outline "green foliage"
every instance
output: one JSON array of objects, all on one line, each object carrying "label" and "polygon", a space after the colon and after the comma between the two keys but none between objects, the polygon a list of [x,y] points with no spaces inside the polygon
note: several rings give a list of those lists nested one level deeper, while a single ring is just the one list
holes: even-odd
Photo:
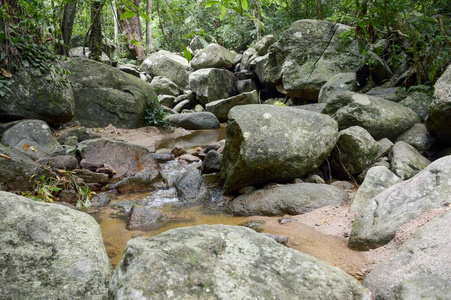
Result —
[{"label": "green foliage", "polygon": [[286,104],[282,103],[284,102],[278,101],[276,101],[272,104],[275,106],[286,106]]},{"label": "green foliage", "polygon": [[145,112],[145,122],[147,126],[154,126],[171,127],[171,124],[164,118],[168,115],[160,105],[155,106],[155,104],[151,103],[149,103],[148,107]]}]

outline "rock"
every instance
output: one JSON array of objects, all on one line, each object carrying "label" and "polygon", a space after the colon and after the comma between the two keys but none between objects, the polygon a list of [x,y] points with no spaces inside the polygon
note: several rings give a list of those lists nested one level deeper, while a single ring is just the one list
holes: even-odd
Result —
[{"label": "rock", "polygon": [[237,93],[239,94],[251,92],[258,89],[257,85],[254,80],[250,79],[246,79],[242,80],[238,80],[237,83]]},{"label": "rock", "polygon": [[82,178],[84,182],[89,183],[99,183],[104,185],[109,183],[110,181],[108,174],[98,173],[85,169],[75,169],[74,172],[78,177]]},{"label": "rock", "polygon": [[96,195],[92,198],[91,203],[93,207],[103,207],[107,206],[110,202],[110,194],[103,192],[105,193],[100,193]]},{"label": "rock", "polygon": [[398,103],[410,108],[416,112],[422,121],[424,121],[428,115],[429,107],[432,102],[434,98],[425,93],[417,92],[411,93],[408,97]]},{"label": "rock", "polygon": [[178,96],[179,94],[179,89],[177,85],[167,78],[160,76],[155,76],[150,84],[150,85],[157,95],[167,95]]},{"label": "rock", "polygon": [[123,64],[125,65],[121,65],[117,66],[117,69],[121,71],[134,76],[138,78],[140,78],[140,74],[139,69],[136,65],[130,64]]},{"label": "rock", "polygon": [[133,206],[137,204],[137,201],[135,200],[129,201],[131,200],[127,200],[125,201],[121,201],[115,202],[112,206],[113,209],[117,210],[117,211],[113,213],[111,217],[114,218],[120,218],[120,219],[124,218],[128,218],[129,215],[133,207]]},{"label": "rock", "polygon": [[3,298],[8,299],[104,299],[106,294],[112,268],[104,246],[100,228],[96,221],[88,214],[60,205],[36,202],[7,192],[0,192],[0,258],[0,267],[3,273],[0,277],[0,284]]},{"label": "rock", "polygon": [[329,100],[322,112],[331,116],[338,122],[340,130],[353,126],[359,126],[365,128],[376,140],[387,138],[393,141],[400,135],[409,129],[415,124],[420,122],[418,115],[411,109],[397,103],[373,96],[369,96],[352,92],[345,92],[335,96]]},{"label": "rock", "polygon": [[424,124],[418,123],[411,128],[402,135],[398,137],[396,141],[403,141],[417,149],[421,153],[426,153],[428,149],[432,146],[434,140],[430,135]]},{"label": "rock", "polygon": [[179,198],[181,202],[189,204],[196,204],[206,202],[210,200],[210,196],[208,191],[205,186],[202,178],[201,173],[196,167],[190,166],[182,175],[178,176],[174,184]]},{"label": "rock", "polygon": [[249,67],[250,62],[258,56],[257,50],[255,48],[251,47],[244,52],[243,53],[241,61],[241,65],[242,65],[244,69],[248,69]]},{"label": "rock", "polygon": [[395,143],[389,155],[391,167],[393,172],[397,175],[403,180],[408,179],[414,176],[430,164],[430,161],[423,156],[414,148],[408,144],[404,142],[400,141],[400,142]]},{"label": "rock", "polygon": [[194,36],[190,43],[190,47],[192,51],[204,49],[208,44],[204,39],[197,35],[195,36]]},{"label": "rock", "polygon": [[220,124],[218,120],[215,115],[209,112],[193,112],[195,113],[178,114],[174,115],[170,115],[164,118],[172,124],[183,128],[188,130],[209,129],[213,129],[220,128]]},{"label": "rock", "polygon": [[137,205],[134,205],[131,211],[129,219],[127,223],[127,230],[142,230],[147,231],[155,230],[163,226],[165,224],[163,223],[167,217],[162,212],[155,208]]},{"label": "rock", "polygon": [[191,89],[197,96],[197,100],[204,105],[215,100],[225,99],[236,95],[237,91],[237,80],[233,73],[226,70],[209,68],[210,69],[201,69],[194,72],[189,75],[189,85]]},{"label": "rock", "polygon": [[202,167],[202,173],[210,173],[219,172],[222,160],[222,155],[215,151],[216,150],[212,150],[207,153],[207,154],[203,162]]},{"label": "rock", "polygon": [[406,93],[401,90],[397,87],[392,87],[388,88],[382,87],[375,87],[366,93],[366,95],[376,96],[377,97],[394,102],[399,102],[407,97]]},{"label": "rock", "polygon": [[369,293],[358,281],[339,269],[310,256],[281,245],[261,234],[244,227],[217,225],[211,226],[202,225],[171,230],[151,238],[135,238],[128,243],[121,261],[110,283],[109,292],[109,299],[127,299],[136,298],[136,294],[145,299],[162,299],[166,298],[183,299],[290,299],[295,295],[300,299],[370,299]]},{"label": "rock", "polygon": [[258,190],[250,193],[241,195],[234,199],[230,205],[229,210],[233,215],[246,216],[260,215],[271,216],[288,214],[295,215],[306,213],[315,209],[329,205],[341,205],[348,200],[348,196],[346,192],[340,189],[328,185],[316,183],[299,183]]},{"label": "rock", "polygon": [[165,187],[164,180],[158,169],[154,168],[145,168],[145,169],[137,173],[132,176],[124,178],[115,184],[109,187],[114,188],[120,193],[142,192],[145,191],[154,190],[158,187]]},{"label": "rock", "polygon": [[68,122],[73,118],[75,104],[73,90],[69,84],[64,84],[51,80],[47,80],[46,75],[42,74],[38,69],[32,68],[20,68],[14,75],[11,85],[9,87],[13,92],[0,97],[0,118],[3,122],[21,119],[39,119],[52,124],[64,123]]},{"label": "rock", "polygon": [[274,240],[279,244],[286,246],[288,242],[288,237],[280,235],[278,235],[267,233],[261,233],[264,235]]},{"label": "rock", "polygon": [[220,122],[225,122],[228,118],[228,114],[231,108],[240,105],[255,104],[259,104],[259,97],[258,93],[255,89],[254,91],[247,93],[242,93],[242,94],[225,99],[217,100],[206,104],[205,107],[207,111],[213,113],[217,117]]},{"label": "rock", "polygon": [[0,154],[6,155],[8,157],[0,157],[0,190],[9,190],[30,191],[32,188],[30,181],[31,176],[35,175],[38,177],[44,173],[43,168],[32,160],[32,159],[18,151],[9,147],[0,144]]},{"label": "rock", "polygon": [[376,248],[389,242],[394,236],[397,229],[404,224],[417,217],[424,212],[430,209],[441,207],[449,201],[449,195],[451,192],[451,188],[448,183],[451,178],[451,156],[447,156],[433,162],[427,167],[411,179],[396,184],[387,189],[371,199],[361,210],[359,215],[354,221],[348,244],[350,248],[358,250],[364,250]]},{"label": "rock", "polygon": [[330,185],[337,188],[345,190],[351,190],[355,188],[355,186],[351,183],[347,181],[335,181],[330,184]]},{"label": "rock", "polygon": [[282,35],[278,42],[272,45],[268,52],[269,55],[265,69],[265,83],[271,83],[277,86],[279,91],[290,97],[300,98],[311,101],[317,101],[320,88],[335,75],[348,70],[354,71],[358,68],[361,61],[356,40],[348,45],[343,45],[340,41],[340,34],[349,30],[348,26],[327,21],[309,20],[300,20],[293,23]]},{"label": "rock", "polygon": [[449,65],[446,70],[441,77],[437,80],[435,84],[434,95],[434,99],[429,107],[429,112],[428,116],[426,120],[426,126],[428,130],[432,135],[445,142],[451,145],[451,128],[449,125],[451,121],[451,65]]},{"label": "rock", "polygon": [[158,100],[160,103],[160,104],[170,108],[173,108],[174,106],[174,102],[176,97],[175,97],[171,95],[158,95]]},{"label": "rock", "polygon": [[328,100],[337,94],[346,91],[356,91],[357,89],[356,76],[356,72],[350,72],[346,73],[339,73],[334,76],[321,87],[318,98],[318,103],[327,103]]},{"label": "rock", "polygon": [[262,39],[255,43],[255,47],[254,47],[258,54],[258,55],[263,56],[267,54],[270,46],[277,42],[276,38],[272,35],[266,35],[268,36],[264,36]]},{"label": "rock", "polygon": [[93,163],[110,165],[116,172],[115,178],[121,178],[125,176],[132,176],[146,169],[159,169],[159,167],[153,158],[151,153],[147,148],[140,146],[114,140],[101,138],[101,139],[86,140],[79,144],[78,150],[82,158],[87,160]]},{"label": "rock", "polygon": [[173,107],[173,110],[178,113],[182,112],[185,109],[189,109],[190,107],[190,101],[188,100],[183,100]]},{"label": "rock", "polygon": [[221,169],[221,177],[225,180],[224,187],[224,192],[229,193],[237,191],[244,187],[251,185],[262,185],[272,182],[288,182],[308,174],[316,170],[327,157],[335,145],[337,134],[337,125],[335,121],[325,115],[287,107],[264,105],[246,105],[232,108],[229,113],[229,119],[226,132],[227,138]]},{"label": "rock", "polygon": [[399,177],[392,173],[387,167],[383,166],[376,166],[369,169],[366,173],[365,179],[360,186],[355,194],[351,204],[350,211],[355,213],[359,213],[362,207],[371,199],[390,187],[397,183],[402,181]]},{"label": "rock", "polygon": [[292,106],[292,108],[301,109],[302,109],[313,112],[320,113],[321,113],[324,108],[325,108],[326,104],[327,103],[313,103],[304,105],[296,106]]},{"label": "rock", "polygon": [[232,69],[235,55],[225,48],[217,44],[211,43],[205,49],[201,49],[192,59],[190,63],[191,67],[196,70],[200,69],[213,68],[219,68]]},{"label": "rock", "polygon": [[321,184],[325,184],[323,177],[322,179],[319,175],[313,174],[315,175],[311,175],[304,179],[304,182],[311,183]]},{"label": "rock", "polygon": [[331,160],[330,160],[332,172],[338,179],[350,179],[351,176],[358,175],[371,165],[376,160],[379,149],[379,145],[368,132],[364,128],[357,126],[353,126],[339,132],[337,143],[331,154]]},{"label": "rock", "polygon": [[148,84],[137,78],[105,64],[85,59],[70,59],[64,66],[71,72],[70,79],[73,84],[75,103],[75,114],[74,121],[78,121],[82,125],[88,127],[105,127],[111,124],[118,128],[135,128],[142,127],[144,123],[145,111],[148,107],[148,102],[155,106],[158,104],[157,96]]},{"label": "rock", "polygon": [[371,51],[367,51],[367,59],[370,69],[371,77],[374,82],[379,84],[386,80],[392,78],[393,74],[391,70],[383,59],[381,58],[375,53]]},{"label": "rock", "polygon": [[250,71],[254,72],[258,77],[261,83],[262,82],[266,82],[265,77],[265,70],[267,59],[268,61],[269,54],[265,54],[267,55],[257,57],[254,59],[252,61],[249,66]]},{"label": "rock", "polygon": [[76,137],[77,143],[90,139],[100,138],[100,135],[94,133],[84,127],[77,127],[79,128],[74,128],[69,130],[65,132],[57,139],[59,143],[63,145],[66,144],[66,140],[70,137]]},{"label": "rock", "polygon": [[[390,259],[375,266],[367,276],[364,282],[365,286],[372,290],[376,299],[394,299],[396,294],[396,299],[449,299],[449,290],[451,278],[451,257],[448,255],[451,250],[451,238],[449,234],[449,229],[451,225],[451,213],[449,212],[444,215],[434,219],[416,231],[398,250]],[[429,290],[431,291],[424,298],[419,296]],[[419,289],[425,286],[425,290]],[[405,297],[410,294],[409,298]]]},{"label": "rock", "polygon": [[153,76],[161,76],[165,77],[169,79],[182,89],[188,87],[188,73],[189,65],[188,61],[184,58],[176,54],[164,50],[160,50],[149,55],[143,62],[140,66],[140,71],[144,72]]},{"label": "rock", "polygon": [[[72,48],[69,50],[69,57],[76,58],[88,59],[92,57],[90,56],[91,52],[89,48],[81,46],[82,47],[78,47]],[[111,64],[111,62],[108,56],[105,52],[102,52],[100,58],[102,63],[109,65]],[[84,51],[86,53],[83,53],[83,48],[85,48]]]},{"label": "rock", "polygon": [[65,154],[64,148],[60,145],[53,135],[48,125],[44,121],[38,120],[24,120],[5,131],[1,138],[1,143],[11,147],[35,160],[42,158],[47,158]]},{"label": "rock", "polygon": [[55,169],[66,170],[72,170],[77,168],[78,166],[78,160],[73,156],[54,156],[56,157],[46,158],[41,158],[36,162],[40,164],[49,166]]},{"label": "rock", "polygon": [[377,141],[379,145],[379,151],[377,155],[378,158],[385,156],[387,156],[391,150],[394,144],[389,139],[385,138],[382,139]]},{"label": "rock", "polygon": [[198,104],[197,104],[194,109],[194,112],[204,112],[205,110],[202,105]]}]

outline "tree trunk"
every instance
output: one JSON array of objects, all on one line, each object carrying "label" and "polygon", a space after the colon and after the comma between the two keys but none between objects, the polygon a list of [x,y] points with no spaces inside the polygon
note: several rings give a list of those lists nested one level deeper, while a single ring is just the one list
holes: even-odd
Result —
[{"label": "tree trunk", "polygon": [[148,53],[149,53],[153,52],[152,37],[152,0],[147,0],[147,11],[148,17],[150,21],[146,21],[146,39],[147,49]]},{"label": "tree trunk", "polygon": [[56,48],[56,53],[62,55],[69,56],[70,42],[72,34],[74,22],[78,0],[73,0],[69,2],[64,6],[64,12],[63,17],[61,21],[61,26],[60,26],[63,45],[60,42]]},{"label": "tree trunk", "polygon": [[261,13],[259,4],[259,0],[255,0],[255,8],[253,11],[253,15],[255,19],[254,22],[254,27],[256,31],[256,36],[257,40],[260,40],[261,38]]},{"label": "tree trunk", "polygon": [[91,5],[91,21],[90,44],[90,52],[91,50],[90,58],[97,61],[101,61],[102,49],[101,51],[102,45],[102,35],[101,20],[102,0],[92,0]]},{"label": "tree trunk", "polygon": [[[120,20],[123,34],[127,37],[128,45],[128,49],[132,58],[137,60],[139,62],[144,60],[146,56],[143,45],[143,35],[139,19],[138,12],[136,15],[130,18],[124,18],[121,22]],[[139,7],[141,0],[133,0],[134,4]]]},{"label": "tree trunk", "polygon": [[116,2],[117,1],[113,0],[112,4],[112,8],[114,16],[113,15],[114,27],[114,42],[116,46],[116,50],[119,58],[121,54],[119,40],[119,25],[118,21],[119,19],[117,11]]},{"label": "tree trunk", "polygon": [[321,4],[321,0],[316,0],[316,6],[317,18],[321,20],[323,19],[322,10]]}]

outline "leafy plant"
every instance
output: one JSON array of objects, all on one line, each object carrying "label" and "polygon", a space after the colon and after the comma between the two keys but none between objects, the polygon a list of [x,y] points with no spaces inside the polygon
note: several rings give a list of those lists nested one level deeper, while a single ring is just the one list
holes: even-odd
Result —
[{"label": "leafy plant", "polygon": [[169,114],[164,111],[164,110],[161,105],[155,106],[154,104],[150,103],[149,102],[149,107],[146,109],[145,114],[145,122],[147,126],[156,126],[171,127],[171,124],[164,118]]}]

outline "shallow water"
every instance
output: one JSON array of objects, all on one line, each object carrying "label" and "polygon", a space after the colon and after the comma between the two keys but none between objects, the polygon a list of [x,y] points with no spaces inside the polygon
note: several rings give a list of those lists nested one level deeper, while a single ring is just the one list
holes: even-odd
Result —
[{"label": "shallow water", "polygon": [[219,129],[199,130],[194,131],[193,133],[185,136],[179,137],[175,139],[171,138],[162,140],[157,147],[157,150],[166,149],[170,150],[175,147],[183,148],[187,149],[200,146],[206,146],[210,144],[221,140],[226,138],[226,128],[225,124],[221,124],[221,126]]}]

